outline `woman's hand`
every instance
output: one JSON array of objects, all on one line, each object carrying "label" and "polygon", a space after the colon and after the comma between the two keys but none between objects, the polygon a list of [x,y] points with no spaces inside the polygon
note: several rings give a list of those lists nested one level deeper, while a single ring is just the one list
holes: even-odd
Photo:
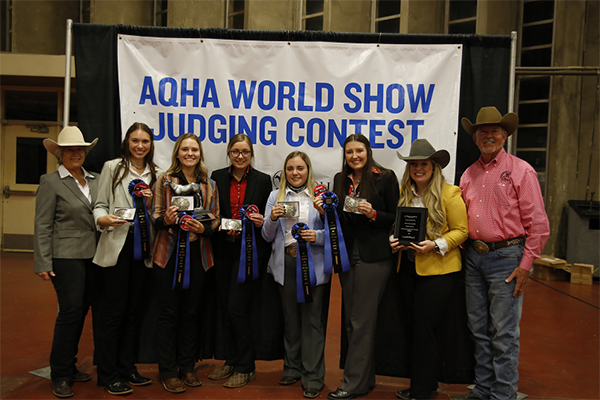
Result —
[{"label": "woman's hand", "polygon": [[48,271],[50,272],[42,272],[35,274],[38,275],[42,280],[46,281],[48,281],[52,278],[49,277],[55,277],[55,275],[53,271]]},{"label": "woman's hand", "polygon": [[373,210],[372,204],[367,201],[363,201],[358,203],[358,211],[364,214],[369,220],[373,218],[374,212],[374,208]]},{"label": "woman's hand", "polygon": [[178,214],[178,207],[176,206],[171,206],[166,210],[164,220],[165,225],[172,225],[176,222]]},{"label": "woman's hand", "polygon": [[312,230],[302,230],[300,234],[301,236],[305,241],[314,243],[316,240],[316,231]]},{"label": "woman's hand", "polygon": [[256,213],[250,213],[249,215],[248,213],[248,218],[252,221],[257,228],[261,228],[264,222],[264,217],[262,214]]},{"label": "woman's hand", "polygon": [[112,214],[108,214],[103,216],[98,219],[98,224],[105,227],[114,226],[120,226],[126,223],[127,223],[127,221],[118,217],[118,216]]},{"label": "woman's hand", "polygon": [[435,242],[430,240],[426,240],[417,244],[411,243],[410,247],[417,251],[418,252],[424,254],[434,249],[435,247]]},{"label": "woman's hand", "polygon": [[323,199],[321,196],[317,196],[314,201],[313,204],[314,208],[322,215],[324,215],[323,203]]},{"label": "woman's hand", "polygon": [[197,234],[201,234],[205,232],[205,228],[203,224],[195,219],[190,219],[185,221],[185,225],[188,227],[191,232],[193,232]]},{"label": "woman's hand", "polygon": [[150,208],[152,204],[153,194],[152,190],[149,189],[145,189],[141,191],[142,194],[145,199],[147,208]]},{"label": "woman's hand", "polygon": [[270,215],[270,217],[272,221],[276,221],[279,217],[284,215],[285,211],[284,206],[280,204],[276,204],[276,205],[272,207]]},{"label": "woman's hand", "polygon": [[399,251],[399,250],[403,250],[407,247],[399,244],[399,240],[398,238],[394,238],[391,236],[390,235],[389,243],[393,253],[395,253]]}]

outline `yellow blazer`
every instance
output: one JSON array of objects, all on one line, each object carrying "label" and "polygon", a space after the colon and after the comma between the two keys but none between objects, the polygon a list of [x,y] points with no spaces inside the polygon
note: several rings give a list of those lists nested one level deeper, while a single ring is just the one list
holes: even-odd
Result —
[{"label": "yellow blazer", "polygon": [[[446,215],[446,223],[442,229],[442,235],[448,243],[449,251],[443,256],[434,251],[430,251],[426,254],[416,253],[415,261],[417,274],[422,276],[439,275],[447,274],[461,270],[462,266],[460,251],[458,247],[461,244],[468,238],[468,223],[466,207],[459,187],[445,183],[444,182],[442,190],[442,200]],[[400,263],[401,257],[401,252],[398,258],[398,263]]]}]

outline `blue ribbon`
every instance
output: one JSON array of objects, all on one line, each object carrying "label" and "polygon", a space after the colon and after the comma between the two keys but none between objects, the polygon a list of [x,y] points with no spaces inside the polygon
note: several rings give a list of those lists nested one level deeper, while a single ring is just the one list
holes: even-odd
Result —
[{"label": "blue ribbon", "polygon": [[323,202],[323,208],[325,212],[325,238],[324,261],[324,269],[325,273],[332,274],[332,265],[336,273],[339,273],[340,266],[342,272],[350,271],[350,264],[340,223],[337,211],[337,207],[339,203],[339,199],[337,195],[331,191],[327,191],[322,194]]},{"label": "blue ribbon", "polygon": [[[238,272],[237,283],[242,283],[246,282],[247,277],[252,276],[252,281],[256,280],[259,276],[258,263],[258,257],[256,247],[254,223],[248,216],[247,212],[250,205],[243,205],[239,211],[239,215],[242,222],[242,235],[241,254]],[[250,237],[248,241],[247,240],[248,233]]]},{"label": "blue ribbon", "polygon": [[[128,186],[128,191],[133,199],[133,203],[136,208],[134,223],[134,260],[141,260],[150,256],[149,252],[150,240],[149,242],[150,226],[147,208],[144,198],[135,192],[135,186],[139,184],[143,184],[147,187],[149,186],[141,179],[133,179]],[[142,224],[146,227],[144,233],[140,224],[140,215],[143,211],[142,216],[144,220]]]},{"label": "blue ribbon", "polygon": [[[190,284],[190,274],[191,268],[190,261],[189,230],[181,228],[182,221],[180,223],[177,242],[177,254],[173,284],[171,289],[174,290],[179,285],[181,285],[182,289],[187,290]],[[187,215],[195,219],[197,218],[194,212],[188,211],[186,212],[181,212],[177,215],[180,222],[183,217]]]},{"label": "blue ribbon", "polygon": [[300,233],[301,231],[310,229],[307,224],[300,222],[292,226],[291,235],[297,240],[296,273],[297,299],[297,303],[312,302],[312,298],[310,288],[317,285],[317,279],[308,243],[301,237]]}]

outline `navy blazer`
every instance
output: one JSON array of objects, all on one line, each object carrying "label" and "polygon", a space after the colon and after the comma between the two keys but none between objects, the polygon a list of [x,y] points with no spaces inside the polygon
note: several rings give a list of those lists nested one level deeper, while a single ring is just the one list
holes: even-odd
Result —
[{"label": "navy blazer", "polygon": [[50,174],[46,174],[41,176],[36,199],[36,211],[34,223],[34,273],[53,271],[52,258],[77,259],[93,259],[96,250],[97,234],[93,214],[93,206],[98,194],[99,174],[90,172],[95,177],[87,179],[90,189],[92,204],[82,193],[74,179],[70,175],[62,179],[57,171]]},{"label": "navy blazer", "polygon": [[[248,180],[243,204],[255,204],[259,209],[259,213],[264,215],[267,201],[272,190],[272,185],[270,176],[257,170],[250,166],[248,174]],[[233,218],[238,219],[237,215],[232,217],[230,194],[231,176],[229,172],[229,166],[215,171],[211,174],[211,178],[215,181],[219,192],[220,218]],[[216,262],[218,263],[221,256],[226,248],[226,243],[227,232],[223,231],[218,231],[213,237],[213,248],[215,252]],[[262,238],[261,229],[253,225],[255,232],[255,237],[259,258],[267,257],[270,253],[270,245]]]}]

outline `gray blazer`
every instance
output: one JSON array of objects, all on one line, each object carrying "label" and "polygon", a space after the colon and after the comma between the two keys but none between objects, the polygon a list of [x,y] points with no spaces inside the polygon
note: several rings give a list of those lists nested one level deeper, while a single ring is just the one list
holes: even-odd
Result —
[{"label": "gray blazer", "polygon": [[[120,253],[126,240],[128,233],[130,224],[126,223],[120,226],[110,227],[101,227],[97,222],[100,217],[110,214],[114,214],[115,207],[125,207],[134,208],[133,200],[128,191],[128,187],[131,180],[127,177],[115,188],[114,197],[112,190],[113,178],[117,165],[122,159],[118,158],[106,162],[103,167],[98,190],[98,195],[93,212],[97,229],[102,232],[93,261],[96,264],[102,267],[110,267],[116,265]],[[151,258],[146,259],[146,267],[152,267]],[[154,231],[151,227],[150,236],[150,243],[154,236]],[[162,170],[159,167],[156,172],[157,176],[161,174]]]},{"label": "gray blazer", "polygon": [[[89,259],[94,256],[96,249],[97,236],[92,212],[93,206],[83,194],[74,179],[70,176],[61,179],[58,172],[42,175],[37,192],[36,203],[36,212],[34,222],[34,273],[48,272],[53,270],[52,258],[74,259]],[[98,173],[90,173],[95,177],[88,179],[92,201],[96,199],[98,192]]]}]

